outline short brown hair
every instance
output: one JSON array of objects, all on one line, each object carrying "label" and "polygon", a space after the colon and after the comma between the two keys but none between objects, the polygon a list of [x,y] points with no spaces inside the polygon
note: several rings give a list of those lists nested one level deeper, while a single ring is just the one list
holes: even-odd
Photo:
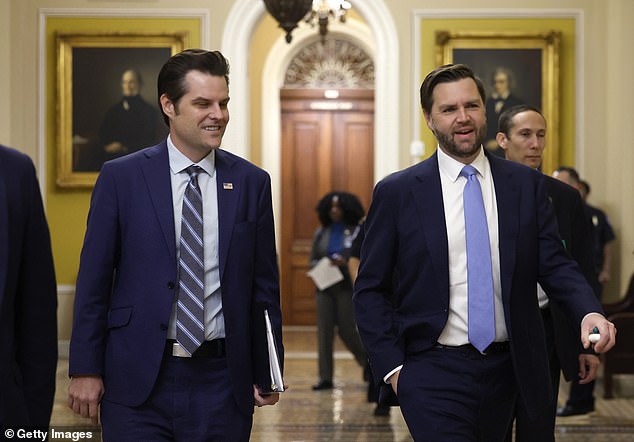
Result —
[{"label": "short brown hair", "polygon": [[486,103],[486,95],[484,85],[481,80],[477,77],[469,66],[462,64],[446,64],[435,69],[428,74],[421,85],[420,92],[420,97],[422,109],[426,114],[430,114],[433,103],[433,90],[438,84],[452,82],[467,78],[473,79],[476,84],[483,103]]}]

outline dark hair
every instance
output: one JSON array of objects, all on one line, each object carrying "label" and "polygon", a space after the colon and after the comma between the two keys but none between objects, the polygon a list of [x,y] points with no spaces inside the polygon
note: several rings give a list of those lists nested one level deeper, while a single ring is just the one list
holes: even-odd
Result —
[{"label": "dark hair", "polygon": [[584,180],[579,180],[579,183],[582,188],[583,186],[586,195],[589,195],[591,191],[591,188],[588,182]]},{"label": "dark hair", "polygon": [[347,192],[337,191],[332,191],[321,198],[316,207],[317,213],[322,226],[327,227],[332,223],[329,212],[332,206],[332,201],[334,197],[338,197],[338,203],[343,213],[343,220],[346,225],[357,225],[364,215],[364,210],[359,198],[355,195]]},{"label": "dark hair", "polygon": [[486,95],[484,86],[482,82],[474,73],[471,68],[463,64],[447,64],[435,69],[426,76],[420,88],[420,98],[422,108],[426,114],[430,114],[433,103],[433,90],[438,84],[445,83],[454,82],[462,79],[469,78],[473,79],[476,84],[483,103],[486,103]]},{"label": "dark hair", "polygon": [[580,176],[577,171],[573,167],[565,166],[560,166],[554,171],[557,172],[567,172],[570,176],[572,180],[578,183],[581,181]]},{"label": "dark hair", "polygon": [[158,76],[157,86],[159,103],[159,108],[163,114],[164,120],[169,127],[169,119],[162,110],[162,106],[159,100],[164,93],[170,100],[176,106],[183,95],[187,94],[187,86],[185,79],[188,72],[194,70],[214,76],[223,76],[229,85],[229,65],[227,59],[218,51],[209,51],[201,49],[188,49],[172,56],[163,66]]},{"label": "dark hair", "polygon": [[520,104],[512,107],[502,112],[498,120],[498,132],[503,132],[508,138],[510,135],[510,131],[514,126],[513,119],[515,115],[525,112],[529,111],[533,111],[539,114],[546,121],[544,116],[540,109],[536,107],[529,105],[524,104]]}]

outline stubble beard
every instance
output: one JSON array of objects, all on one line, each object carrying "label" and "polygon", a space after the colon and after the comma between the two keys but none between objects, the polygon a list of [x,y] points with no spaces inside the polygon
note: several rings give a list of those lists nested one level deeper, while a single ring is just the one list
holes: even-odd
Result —
[{"label": "stubble beard", "polygon": [[486,124],[477,129],[475,143],[467,149],[462,149],[454,142],[452,138],[445,133],[434,129],[433,132],[437,140],[440,147],[447,153],[453,156],[461,158],[469,158],[475,154],[481,146],[486,136]]}]

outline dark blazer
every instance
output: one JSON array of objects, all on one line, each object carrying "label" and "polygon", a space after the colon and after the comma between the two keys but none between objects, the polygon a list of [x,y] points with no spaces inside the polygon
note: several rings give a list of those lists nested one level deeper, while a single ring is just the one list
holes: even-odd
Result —
[{"label": "dark blazer", "polygon": [[57,357],[57,327],[56,318],[57,300],[56,283],[49,231],[46,220],[40,191],[33,163],[27,155],[0,145],[0,347],[2,351],[0,358],[0,426],[48,427],[54,398]]},{"label": "dark blazer", "polygon": [[[388,177],[377,184],[366,222],[366,237],[362,247],[359,275],[355,283],[355,311],[361,336],[368,353],[377,381],[405,361],[407,355],[423,351],[435,345],[447,321],[449,305],[449,277],[447,237],[437,153],[431,158]],[[552,205],[546,196],[543,174],[527,167],[494,157],[487,153],[495,187],[498,216],[501,287],[505,318],[519,391],[529,413],[535,415],[550,403],[553,396],[545,340],[543,322],[536,297],[536,282],[540,283],[551,297],[579,324],[586,313],[603,310],[574,262],[568,257],[559,238]]]},{"label": "dark blazer", "polygon": [[[140,405],[146,400],[156,381],[166,341],[168,324],[177,289],[176,244],[168,152],[165,142],[104,164],[93,192],[76,289],[75,312],[70,350],[70,374],[96,374],[104,377],[105,399],[130,406]],[[281,318],[270,182],[268,174],[245,160],[222,150],[216,150],[215,163],[218,189],[219,267],[230,379],[237,404],[244,413],[253,413],[253,385],[262,373],[268,374],[268,359],[252,356],[261,352],[252,341],[265,342],[260,335],[264,328],[263,309],[268,308],[282,358]]]},{"label": "dark blazer", "polygon": [[[596,290],[597,277],[592,262],[593,251],[590,225],[584,213],[584,204],[578,191],[572,187],[550,176],[544,176],[546,192],[553,205],[557,221],[559,234],[569,255],[576,261],[586,280]],[[579,335],[580,331],[578,324],[571,322],[569,318],[565,316],[555,301],[550,304],[554,330],[555,348],[565,378],[569,381],[577,379],[579,368],[578,354],[587,351],[582,348]]]}]

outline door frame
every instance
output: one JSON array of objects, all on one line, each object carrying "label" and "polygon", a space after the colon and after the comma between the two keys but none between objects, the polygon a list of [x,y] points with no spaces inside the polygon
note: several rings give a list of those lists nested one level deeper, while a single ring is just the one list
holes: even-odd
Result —
[{"label": "door frame", "polygon": [[[349,19],[345,24],[333,23],[328,32],[340,38],[352,42],[365,50],[375,63],[375,103],[381,103],[381,106],[375,106],[374,116],[375,126],[374,177],[376,182],[399,168],[399,152],[398,81],[398,46],[396,42],[395,29],[378,25],[373,27],[370,18],[366,16],[371,28],[382,37],[375,41],[370,28],[357,20]],[[309,27],[301,27],[293,31],[293,40],[289,46],[281,36],[271,49],[265,63],[262,76],[262,167],[271,174],[274,212],[276,220],[280,220],[281,192],[281,115],[279,92],[283,85],[286,71],[294,56],[305,46],[319,40],[319,33]],[[281,229],[280,223],[276,221],[276,236],[279,244]],[[375,123],[381,121],[381,126]]]}]

